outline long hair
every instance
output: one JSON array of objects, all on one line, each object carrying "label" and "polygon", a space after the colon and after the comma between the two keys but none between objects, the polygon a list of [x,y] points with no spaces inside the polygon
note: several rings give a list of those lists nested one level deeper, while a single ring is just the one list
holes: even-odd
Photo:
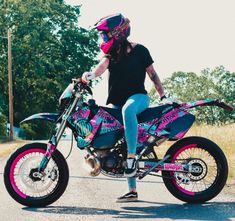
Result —
[{"label": "long hair", "polygon": [[119,63],[123,58],[127,57],[128,53],[128,49],[130,50],[134,49],[133,48],[130,42],[126,39],[125,40],[117,45],[118,46],[112,49],[111,50],[108,56],[107,56],[110,60],[116,62],[114,63]]}]

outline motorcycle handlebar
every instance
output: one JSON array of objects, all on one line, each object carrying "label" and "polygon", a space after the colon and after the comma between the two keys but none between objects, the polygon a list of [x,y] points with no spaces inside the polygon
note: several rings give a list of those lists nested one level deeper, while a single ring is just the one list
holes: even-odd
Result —
[{"label": "motorcycle handlebar", "polygon": [[72,79],[73,82],[75,86],[77,86],[82,92],[82,90],[86,90],[92,97],[93,93],[91,89],[87,84],[87,82],[83,81],[82,78],[77,78],[79,79]]}]

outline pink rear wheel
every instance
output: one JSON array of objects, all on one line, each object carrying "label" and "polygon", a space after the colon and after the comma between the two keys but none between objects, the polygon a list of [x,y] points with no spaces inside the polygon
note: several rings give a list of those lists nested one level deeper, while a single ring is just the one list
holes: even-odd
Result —
[{"label": "pink rear wheel", "polygon": [[228,174],[228,168],[227,161],[221,149],[213,142],[205,138],[201,137],[188,137],[178,141],[172,145],[166,154],[171,156],[170,162],[173,163],[187,164],[189,168],[194,168],[194,170],[188,173],[164,171],[162,172],[164,184],[171,193],[173,195],[177,198],[185,202],[198,203],[207,201],[215,197],[223,188],[226,182]]}]

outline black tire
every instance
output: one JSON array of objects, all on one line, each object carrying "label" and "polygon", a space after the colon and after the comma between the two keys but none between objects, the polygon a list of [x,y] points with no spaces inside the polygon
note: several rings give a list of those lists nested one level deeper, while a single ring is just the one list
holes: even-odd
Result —
[{"label": "black tire", "polygon": [[[22,161],[27,158],[27,154],[33,157],[38,154],[40,158],[46,151],[47,144],[43,143],[30,143],[32,144],[27,144],[20,148],[11,155],[6,164],[4,171],[4,180],[5,186],[7,190],[11,197],[19,203],[25,206],[32,207],[43,207],[53,203],[54,202],[59,199],[64,192],[67,186],[69,177],[69,172],[67,163],[65,159],[61,153],[57,150],[55,150],[49,163],[51,162],[55,163],[55,167],[57,172],[55,176],[57,181],[55,185],[52,177],[48,178],[48,182],[53,183],[54,186],[48,195],[38,196],[27,195],[27,193],[20,190],[16,183],[15,178],[14,172],[18,162],[22,159]],[[30,180],[30,175],[23,174],[18,176],[28,180],[34,184],[34,181]]]},{"label": "black tire", "polygon": [[[176,175],[178,173],[166,171],[162,171],[163,179],[165,185],[171,194],[177,198],[185,202],[194,203],[200,203],[205,202],[213,198],[220,193],[224,186],[226,182],[228,174],[228,166],[226,158],[223,152],[219,147],[219,146],[210,140],[202,137],[192,136],[194,137],[187,137],[180,140],[173,144],[169,149],[166,154],[171,156],[170,162],[175,162],[175,156],[186,150],[195,147],[190,147],[191,144],[198,148],[198,150],[207,152],[213,158],[213,162],[216,166],[217,170],[214,179],[211,184],[207,189],[200,191],[201,190],[192,191],[188,191],[183,188],[187,188],[187,184],[185,187],[178,187],[183,183],[177,182]],[[192,180],[190,179],[191,184],[193,183],[195,186],[195,183],[200,181]],[[207,164],[209,161],[205,162],[206,166],[206,170],[208,170]],[[206,172],[205,179],[207,175],[209,176]],[[201,181],[202,183],[203,181],[204,177]]]}]

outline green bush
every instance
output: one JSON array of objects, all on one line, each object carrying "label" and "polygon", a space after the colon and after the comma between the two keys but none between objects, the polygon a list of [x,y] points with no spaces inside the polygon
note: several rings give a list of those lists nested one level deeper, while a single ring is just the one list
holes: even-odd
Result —
[{"label": "green bush", "polygon": [[5,115],[3,115],[0,111],[0,140],[5,140],[7,137],[7,119]]},{"label": "green bush", "polygon": [[40,140],[49,139],[51,134],[52,130],[55,126],[54,124],[46,121],[35,120],[34,122],[22,124],[21,127],[24,130],[20,132],[19,137],[23,139],[30,140]]}]

